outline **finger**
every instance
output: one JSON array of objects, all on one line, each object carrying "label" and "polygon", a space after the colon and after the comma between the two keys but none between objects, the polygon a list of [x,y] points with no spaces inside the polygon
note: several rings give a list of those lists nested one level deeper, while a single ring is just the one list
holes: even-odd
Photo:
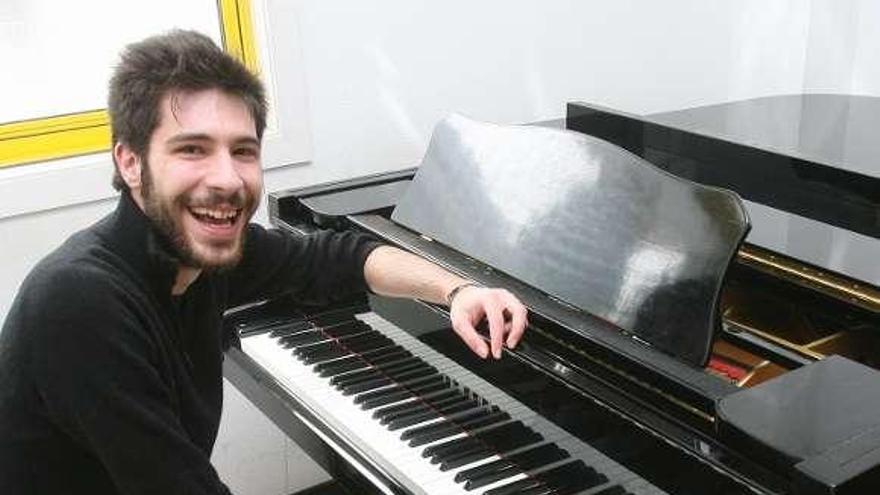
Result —
[{"label": "finger", "polygon": [[470,349],[481,358],[486,358],[489,351],[488,347],[483,339],[477,332],[467,317],[463,315],[459,315],[452,320],[454,330]]},{"label": "finger", "polygon": [[527,310],[524,305],[517,300],[514,296],[510,295],[510,301],[506,310],[511,314],[511,321],[510,330],[507,336],[506,344],[508,348],[512,349],[518,344],[522,337],[528,324],[527,319]]},{"label": "finger", "polygon": [[500,359],[504,337],[505,329],[505,323],[502,308],[496,303],[490,301],[485,303],[485,311],[487,320],[489,324],[489,330],[492,354],[496,359]]}]

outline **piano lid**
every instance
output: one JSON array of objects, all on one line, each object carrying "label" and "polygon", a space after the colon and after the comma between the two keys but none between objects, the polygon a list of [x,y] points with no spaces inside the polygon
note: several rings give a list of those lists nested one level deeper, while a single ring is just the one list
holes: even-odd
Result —
[{"label": "piano lid", "polygon": [[530,126],[497,126],[452,116],[436,126],[428,151],[414,179],[392,215],[393,220],[525,282],[570,305],[600,317],[695,366],[705,364],[718,320],[718,295],[726,269],[748,229],[748,221],[739,198],[730,191],[704,186],[668,174],[633,154],[599,139],[573,132]]},{"label": "piano lid", "polygon": [[752,225],[747,242],[840,274],[880,287],[880,266],[875,259],[880,246],[880,168],[877,164],[880,142],[876,137],[880,97],[823,94],[762,97],[643,116],[638,116],[588,103],[569,103],[565,127],[607,140],[631,151],[669,172],[700,183],[736,191],[744,200]]}]

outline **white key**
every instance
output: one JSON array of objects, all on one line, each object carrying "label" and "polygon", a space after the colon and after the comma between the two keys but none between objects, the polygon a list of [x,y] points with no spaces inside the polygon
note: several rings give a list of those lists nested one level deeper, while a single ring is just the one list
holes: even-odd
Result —
[{"label": "white key", "polygon": [[[444,472],[420,454],[427,446],[449,441],[467,435],[462,432],[415,448],[399,438],[404,431],[440,421],[444,418],[436,418],[392,432],[371,416],[377,408],[366,411],[354,402],[355,395],[345,396],[330,384],[330,378],[321,377],[314,372],[314,365],[306,365],[294,357],[291,350],[284,348],[268,334],[256,334],[241,339],[242,350],[269,373],[297,400],[326,422],[327,426],[366,457],[372,459],[410,491],[421,494],[455,494],[478,493],[522,479],[526,474],[517,474],[471,492],[465,491],[462,483],[454,482],[455,475],[463,470],[499,459],[496,455]],[[542,443],[552,442],[567,450],[573,459],[583,459],[585,463],[610,477],[612,483],[626,483],[630,486],[646,487],[652,493],[663,494],[642,479],[537,414],[502,391],[430,348],[407,333],[372,312],[356,316],[391,339],[475,394],[509,414],[512,422],[518,420],[544,436]],[[396,404],[419,403],[414,399],[403,399]]]}]

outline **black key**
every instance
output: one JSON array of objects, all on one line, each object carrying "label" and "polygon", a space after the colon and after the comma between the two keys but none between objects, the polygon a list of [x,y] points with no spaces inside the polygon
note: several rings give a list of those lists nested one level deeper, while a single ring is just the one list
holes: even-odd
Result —
[{"label": "black key", "polygon": [[372,364],[378,369],[386,371],[391,371],[405,367],[414,367],[415,364],[427,366],[427,364],[420,358],[416,356],[409,356],[403,359],[393,360],[388,360],[381,362]]},{"label": "black key", "polygon": [[453,400],[444,404],[432,407],[428,406],[418,411],[411,414],[397,415],[396,417],[386,418],[385,422],[391,431],[410,426],[441,416],[449,416],[476,408],[482,405],[477,401],[470,398],[462,398]]},{"label": "black key", "polygon": [[370,365],[359,355],[351,355],[332,361],[326,362],[316,365],[314,370],[319,376],[324,377],[333,376],[355,370],[364,369]]},{"label": "black key", "polygon": [[[465,482],[465,489],[470,490],[489,484],[509,475],[511,471],[515,472],[532,470],[568,457],[568,453],[554,444],[545,444],[506,457],[502,459],[469,469],[456,474],[455,482]],[[504,475],[499,477],[500,473]]]},{"label": "black key", "polygon": [[269,337],[278,338],[296,333],[313,329],[313,328],[310,322],[302,320],[297,320],[299,321],[287,322],[273,326]]},{"label": "black key", "polygon": [[514,428],[506,432],[504,427],[474,435],[474,442],[469,442],[462,448],[436,456],[432,459],[432,463],[440,462],[441,471],[457,468],[483,458],[527,446],[543,440],[541,435],[527,428],[521,430]]},{"label": "black key", "polygon": [[398,370],[393,372],[386,372],[387,375],[395,381],[399,383],[404,384],[411,382],[417,379],[430,376],[439,375],[439,372],[433,366],[427,365],[418,367]]},{"label": "black key", "polygon": [[429,378],[413,387],[405,387],[400,385],[387,389],[361,394],[356,397],[354,402],[360,404],[362,409],[369,410],[399,401],[417,395],[422,395],[436,392],[448,389],[449,385],[450,386],[445,376],[440,375]]},{"label": "black key", "polygon": [[368,350],[391,346],[395,345],[393,341],[383,335],[378,334],[361,334],[344,338],[338,340],[338,343],[345,348],[353,352],[362,353]]},{"label": "black key", "polygon": [[386,379],[400,382],[411,376],[421,376],[433,374],[435,370],[419,362],[414,363],[403,363],[400,367],[389,370],[380,370],[373,368],[360,371],[335,377],[330,380],[335,380],[334,386],[340,390],[347,390],[358,384],[381,379]]},{"label": "black key", "polygon": [[630,493],[625,490],[622,486],[618,485],[613,485],[593,494],[596,495],[630,495]]},{"label": "black key", "polygon": [[[518,467],[503,460],[491,462],[462,472],[468,472],[472,469],[485,468],[483,474],[476,476],[465,482],[464,486],[465,490],[470,491],[504,479],[509,478],[522,473],[524,471]],[[455,480],[458,481],[458,473]],[[492,469],[488,469],[490,466]]]},{"label": "black key", "polygon": [[480,442],[481,448],[474,450],[470,453],[463,451],[461,453],[457,452],[447,456],[440,464],[440,470],[445,471],[457,468],[475,461],[489,457],[493,455],[500,454],[539,442],[544,439],[541,435],[533,431],[521,434],[512,433],[497,438],[489,439]]},{"label": "black key", "polygon": [[408,357],[412,355],[409,351],[397,345],[379,348],[362,353],[362,357],[370,363],[374,365],[398,360],[404,357]]},{"label": "black key", "polygon": [[541,485],[537,485],[524,490],[520,490],[516,492],[519,495],[558,495],[558,492],[554,488],[547,486]]},{"label": "black key", "polygon": [[575,493],[598,486],[608,481],[607,477],[599,473],[594,469],[585,465],[583,461],[577,460],[534,475],[546,485],[554,488],[554,493],[558,493],[564,495]]},{"label": "black key", "polygon": [[483,493],[483,495],[509,495],[527,493],[534,490],[548,488],[536,479],[530,477],[489,490]]},{"label": "black key", "polygon": [[381,377],[370,380],[367,380],[352,384],[342,388],[341,391],[343,395],[347,396],[363,392],[390,385],[394,382],[391,379],[386,377]]},{"label": "black key", "polygon": [[315,371],[318,375],[323,377],[334,376],[353,371],[366,368],[372,364],[379,364],[387,362],[395,362],[413,355],[402,347],[395,346],[393,347],[386,347],[373,351],[369,351],[362,354],[352,354],[337,360],[319,364],[315,366]]},{"label": "black key", "polygon": [[[470,490],[474,489],[523,471],[526,469],[508,457],[477,466],[460,472],[456,474],[454,481],[458,483],[465,482],[465,489]],[[536,450],[547,446],[540,447],[536,447],[530,450]]]},{"label": "black key", "polygon": [[442,416],[448,416],[472,409],[480,405],[471,400],[455,402],[438,409],[429,409],[423,412],[417,414],[409,415],[392,420],[388,422],[387,426],[392,431],[418,424],[431,419]]},{"label": "black key", "polygon": [[[345,357],[351,355],[350,351],[342,348],[332,340],[328,342],[320,343],[305,347],[301,347],[294,351],[293,355],[297,357],[305,364],[310,365]],[[297,353],[297,351],[301,351],[308,348],[310,351]]]},{"label": "black key", "polygon": [[315,370],[321,377],[332,376],[349,371],[367,367],[370,363],[377,363],[398,360],[411,355],[411,353],[403,348],[398,346],[392,346],[365,352],[360,355],[353,354],[337,361],[329,362],[316,365]]},{"label": "black key", "polygon": [[413,415],[421,414],[426,411],[439,410],[451,404],[463,401],[470,400],[465,396],[463,396],[459,390],[451,389],[429,398],[420,397],[420,400],[408,406],[405,404],[397,406],[388,407],[374,413],[374,417],[380,419],[380,422],[384,424],[394,420],[404,418]]},{"label": "black key", "polygon": [[337,358],[353,353],[363,352],[367,350],[389,345],[392,341],[385,336],[361,335],[357,335],[336,341],[328,341],[296,348],[293,352],[295,356],[299,357],[308,364],[312,364],[332,358]]},{"label": "black key", "polygon": [[470,445],[491,446],[505,446],[512,442],[518,437],[529,438],[540,438],[541,436],[526,426],[520,421],[514,421],[476,433],[470,434],[466,437],[449,441],[426,448],[422,454],[426,457],[433,457],[432,464],[454,457],[455,452],[460,452]]},{"label": "black key", "polygon": [[298,357],[307,357],[313,354],[319,353],[333,349],[338,349],[339,347],[338,343],[335,340],[325,341],[326,342],[316,343],[296,348],[293,352],[294,355]]},{"label": "black key", "polygon": [[342,391],[343,395],[351,395],[390,385],[397,383],[406,384],[404,383],[425,377],[436,375],[437,371],[433,367],[427,366],[417,368],[402,370],[398,372],[389,373],[371,380],[355,382],[343,387],[337,387]]},{"label": "black key", "polygon": [[272,328],[291,323],[296,323],[304,321],[292,315],[275,315],[273,316],[265,315],[255,319],[235,324],[235,328],[242,332],[248,333],[256,331],[268,331]]},{"label": "black key", "polygon": [[326,334],[335,338],[340,338],[346,336],[364,333],[378,333],[365,323],[359,320],[354,320],[331,326],[323,327],[319,329]]},{"label": "black key", "polygon": [[[425,398],[421,398],[421,400],[411,403],[400,404],[381,408],[377,410],[373,413],[373,418],[378,419],[383,422],[387,422],[387,417],[396,417],[409,411],[413,410],[413,408],[429,408]],[[456,389],[448,389],[433,397],[440,401],[450,398],[462,397],[461,392]]]},{"label": "black key", "polygon": [[441,413],[433,409],[425,407],[426,408],[420,408],[417,413],[403,417],[383,422],[383,423],[390,431],[394,431],[421,423],[428,420],[437,418],[441,416]]},{"label": "black key", "polygon": [[495,424],[510,419],[509,413],[499,410],[496,406],[466,413],[458,417],[404,431],[400,438],[404,440],[410,439],[409,445],[415,447],[457,434],[467,430]]},{"label": "black key", "polygon": [[278,342],[284,347],[289,349],[305,345],[313,344],[319,342],[328,340],[330,337],[319,331],[315,330],[305,331],[292,334],[281,338]]},{"label": "black key", "polygon": [[487,458],[497,454],[490,449],[482,449],[467,453],[463,453],[455,458],[440,463],[439,469],[444,472],[453,469]]},{"label": "black key", "polygon": [[336,386],[343,386],[365,378],[374,378],[401,369],[410,369],[424,365],[422,360],[416,357],[408,357],[403,359],[380,364],[363,370],[345,374],[331,378],[330,384]]},{"label": "black key", "polygon": [[382,377],[385,376],[381,371],[371,366],[370,367],[357,371],[336,376],[330,379],[330,384],[340,389],[351,384]]},{"label": "black key", "polygon": [[336,348],[324,352],[312,355],[301,360],[306,364],[309,365],[317,364],[323,362],[337,359],[351,354],[343,349]]}]

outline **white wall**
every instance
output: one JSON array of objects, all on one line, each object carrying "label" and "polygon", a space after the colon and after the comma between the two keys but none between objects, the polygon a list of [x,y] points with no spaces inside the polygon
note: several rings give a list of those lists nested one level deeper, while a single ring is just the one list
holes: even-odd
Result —
[{"label": "white wall", "polygon": [[601,1],[436,1],[388,0],[371,2],[299,0],[300,28],[303,44],[315,162],[342,175],[409,166],[420,157],[435,121],[453,110],[474,118],[505,122],[524,122],[563,116],[565,101],[586,100],[637,112],[650,112],[801,89],[809,8],[801,1],[773,1],[707,2],[698,0],[648,1],[643,0]]},{"label": "white wall", "polygon": [[[359,1],[298,0],[294,2],[269,2],[274,29],[299,29],[301,42],[290,50],[302,50],[307,102],[304,118],[311,131],[313,164],[272,169],[265,178],[268,191],[410,166],[417,162],[428,140],[433,123],[452,110],[480,119],[502,122],[522,122],[563,117],[565,101],[584,100],[638,113],[658,111],[764,95],[799,92],[805,87],[880,88],[880,71],[877,67],[877,6],[866,0],[842,12],[842,22],[828,22],[824,13],[836,13],[837,1],[815,0],[811,3],[796,0],[712,2],[702,0],[538,1],[391,0]],[[214,459],[222,475],[238,493],[267,495],[291,492],[324,478],[313,465],[302,461],[294,448],[238,395],[230,391]],[[0,219],[3,258],[0,267],[0,319],[4,315],[21,280],[33,264],[68,235],[112,209],[112,199]],[[822,68],[826,35],[849,35],[841,49],[849,54],[834,69],[845,75],[827,80]],[[31,194],[60,195],[63,184],[37,182]],[[281,87],[282,100],[289,88]]]},{"label": "white wall", "polygon": [[880,17],[880,4],[874,0],[813,0],[810,15],[810,27],[807,40],[807,57],[804,69],[803,86],[804,92],[847,93],[880,96],[880,66],[877,62],[880,55],[880,31],[876,22]]}]

